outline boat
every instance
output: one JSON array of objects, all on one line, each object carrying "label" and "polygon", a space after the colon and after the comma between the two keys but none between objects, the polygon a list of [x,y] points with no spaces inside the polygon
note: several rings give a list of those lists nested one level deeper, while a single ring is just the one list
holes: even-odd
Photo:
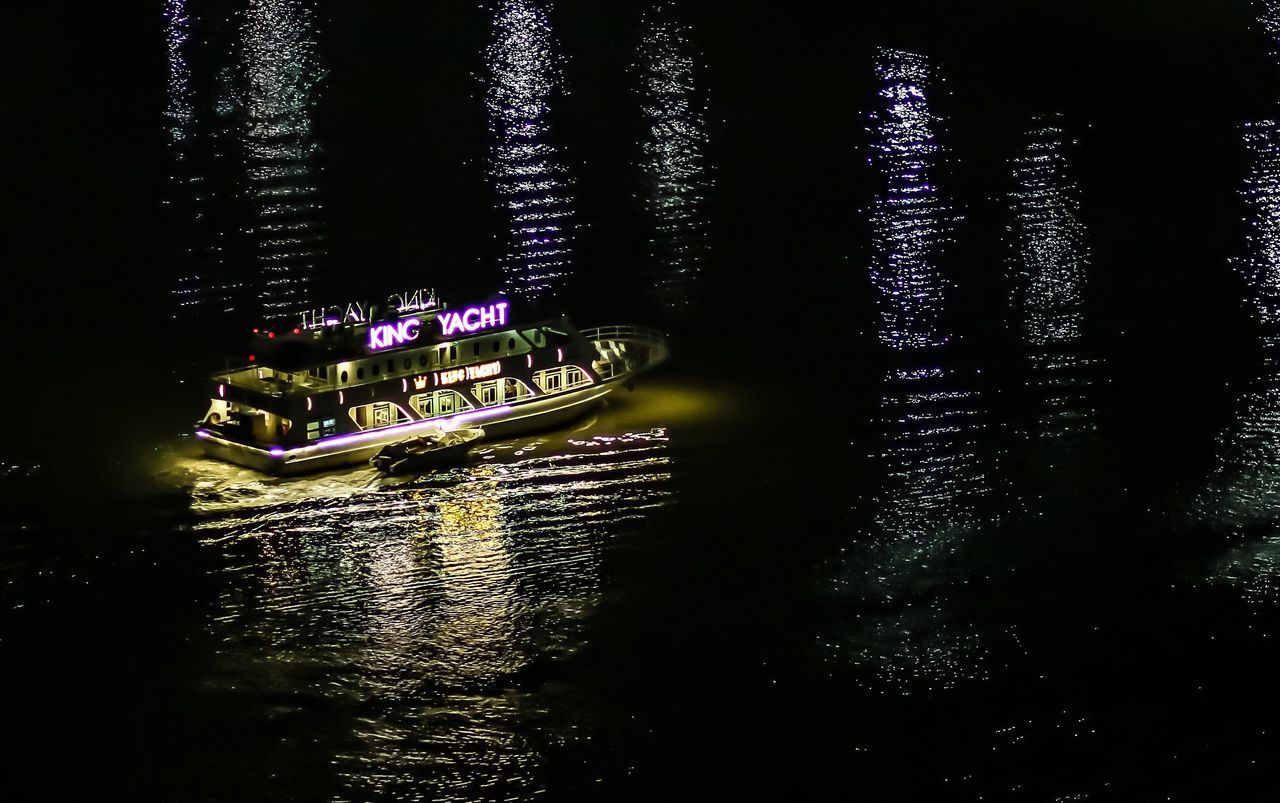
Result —
[{"label": "boat", "polygon": [[205,455],[271,474],[299,474],[363,463],[384,447],[435,429],[483,428],[486,438],[504,438],[564,424],[598,406],[611,393],[664,361],[669,355],[666,337],[655,329],[618,325],[577,330],[566,314],[538,314],[502,297],[454,309],[425,289],[393,296],[383,304],[354,303],[305,312],[298,323],[282,328],[260,327],[251,332],[249,350],[228,369],[209,377],[207,410],[193,431]]},{"label": "boat", "polygon": [[475,442],[483,438],[484,430],[478,427],[470,427],[455,430],[431,429],[405,440],[383,446],[368,462],[375,468],[387,474],[404,474],[441,466],[461,459]]}]

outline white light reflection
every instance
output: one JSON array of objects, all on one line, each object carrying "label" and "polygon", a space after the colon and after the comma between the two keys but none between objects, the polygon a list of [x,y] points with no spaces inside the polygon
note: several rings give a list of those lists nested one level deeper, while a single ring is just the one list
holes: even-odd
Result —
[{"label": "white light reflection", "polygon": [[1219,435],[1216,461],[1208,482],[1196,500],[1195,511],[1199,521],[1236,538],[1249,538],[1232,549],[1216,568],[1215,575],[1239,587],[1250,600],[1271,605],[1280,602],[1280,540],[1274,531],[1280,508],[1280,339],[1271,334],[1264,341],[1264,369],[1238,401],[1234,421]]},{"label": "white light reflection", "polygon": [[1245,124],[1243,137],[1248,159],[1247,172],[1242,192],[1247,210],[1246,219],[1247,228],[1244,255],[1234,263],[1247,284],[1246,298],[1251,308],[1262,324],[1269,326],[1280,324],[1280,121],[1264,120]]},{"label": "white light reflection", "polygon": [[834,584],[835,592],[860,614],[825,639],[833,661],[857,663],[870,671],[874,690],[904,693],[944,689],[986,676],[984,641],[977,627],[957,617],[951,599],[954,590],[964,588],[971,580],[964,553],[972,535],[991,522],[983,503],[992,493],[992,482],[978,446],[988,417],[983,400],[952,370],[931,366],[889,370],[881,400],[879,447],[869,458],[880,481],[879,489],[869,501],[871,531],[845,549]]},{"label": "white light reflection", "polygon": [[487,73],[485,99],[492,142],[490,176],[509,227],[508,250],[501,262],[506,293],[531,302],[558,296],[573,271],[574,224],[572,185],[566,166],[550,137],[551,104],[564,85],[561,65],[546,6],[534,0],[499,0],[493,8],[492,38],[486,50]]},{"label": "white light reflection", "polygon": [[226,110],[220,102],[225,85],[216,81],[214,103],[203,102],[193,77],[191,63],[200,44],[197,29],[208,35],[216,26],[216,20],[193,18],[186,0],[165,0],[163,7],[166,52],[168,68],[164,117],[171,172],[163,201],[170,218],[166,221],[175,238],[177,276],[172,291],[175,318],[192,318],[233,311],[241,284],[229,267],[226,234],[217,218],[227,213],[234,193],[215,176],[229,169],[224,156]]},{"label": "white light reflection", "polygon": [[1014,185],[1010,198],[1012,222],[1009,228],[1010,271],[1014,289],[1014,308],[1020,312],[1024,342],[1036,348],[1076,341],[1081,337],[1089,253],[1084,226],[1080,219],[1079,188],[1069,172],[1068,149],[1077,143],[1068,139],[1057,115],[1039,120],[1027,133],[1022,145],[1011,163]]},{"label": "white light reflection", "polygon": [[1008,227],[1009,275],[1012,291],[1012,308],[1028,362],[1028,375],[1023,382],[1039,412],[1034,426],[1026,434],[1037,439],[1093,431],[1096,427],[1093,387],[1099,360],[1081,352],[1085,313],[1085,297],[1090,259],[1087,232],[1080,216],[1080,192],[1071,170],[1069,152],[1077,144],[1066,135],[1060,114],[1038,118],[1027,132],[1011,164],[1013,187],[1009,197],[1010,223]]},{"label": "white light reflection", "polygon": [[[1246,282],[1245,300],[1262,326],[1263,368],[1238,401],[1234,420],[1218,438],[1218,456],[1208,481],[1194,503],[1197,520],[1239,538],[1254,536],[1231,551],[1216,569],[1215,576],[1238,586],[1248,599],[1270,605],[1280,601],[1280,539],[1273,532],[1280,506],[1280,334],[1276,333],[1280,318],[1280,124],[1272,119],[1245,124],[1243,138],[1248,158],[1243,190],[1247,224],[1244,256],[1234,263]],[[1261,19],[1268,34],[1280,30],[1280,5],[1268,2]]]},{"label": "white light reflection", "polygon": [[697,287],[710,250],[702,210],[712,180],[707,163],[708,137],[705,102],[697,82],[698,74],[689,28],[678,18],[675,3],[660,0],[645,13],[636,70],[641,79],[641,104],[647,131],[641,143],[642,158],[640,168],[645,180],[644,205],[653,227],[649,252],[656,272],[650,289],[663,309],[686,314],[695,304]]},{"label": "white light reflection", "polygon": [[313,130],[314,107],[324,74],[317,51],[314,13],[300,0],[251,0],[245,12],[242,32],[247,90],[244,133],[246,190],[254,218],[250,230],[257,306],[264,321],[293,319],[310,301],[311,289],[327,256],[318,186],[320,148]]},{"label": "white light reflection", "polygon": [[956,225],[962,218],[937,184],[943,152],[936,138],[941,119],[930,110],[928,95],[939,81],[925,56],[882,47],[877,53],[875,67],[879,83],[877,108],[869,115],[869,164],[874,168],[877,187],[871,219],[872,241],[870,276],[878,292],[879,336],[884,345],[900,350],[939,346],[951,339],[943,327],[948,283],[938,264],[954,241]]}]

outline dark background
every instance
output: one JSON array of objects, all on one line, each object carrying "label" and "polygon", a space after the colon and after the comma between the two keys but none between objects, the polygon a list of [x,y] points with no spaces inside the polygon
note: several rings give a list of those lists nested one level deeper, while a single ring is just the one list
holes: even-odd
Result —
[{"label": "dark background", "polygon": [[[949,186],[967,216],[947,269],[957,286],[955,331],[979,361],[997,360],[1012,341],[1003,331],[1006,163],[1032,114],[1061,111],[1080,142],[1077,165],[1095,258],[1090,290],[1091,336],[1138,372],[1172,364],[1196,385],[1249,348],[1248,319],[1228,259],[1242,247],[1240,123],[1272,113],[1277,89],[1269,49],[1246,2],[1151,2],[864,4],[735,4],[731,13],[691,3],[685,9],[704,59],[717,187],[705,210],[715,242],[702,315],[682,326],[689,335],[771,331],[779,314],[793,314],[817,337],[857,335],[860,344],[874,345],[863,213],[870,200],[863,124],[873,99],[872,58],[877,44],[916,49],[930,54],[949,81],[935,99],[955,161]],[[84,396],[105,393],[121,405],[145,404],[144,383],[190,357],[189,342],[238,342],[239,332],[195,332],[169,323],[176,244],[160,207],[170,166],[162,129],[166,67],[161,3],[100,2],[91,4],[9,4],[1,31],[0,123],[8,204],[3,248],[7,327],[16,337],[9,387],[44,388],[59,418],[84,417]],[[397,285],[434,285],[456,301],[493,291],[502,229],[483,171],[488,142],[480,94],[489,15],[476,4],[371,4],[319,1],[319,47],[327,72],[317,117],[333,264],[352,297],[382,290],[363,286],[375,275]],[[559,2],[553,10],[570,90],[558,109],[557,134],[576,176],[580,219],[576,278],[568,302],[581,326],[623,317],[661,322],[661,311],[629,305],[647,262],[637,157],[641,124],[631,62],[642,3]],[[27,399],[26,391],[5,393],[7,405]]]}]

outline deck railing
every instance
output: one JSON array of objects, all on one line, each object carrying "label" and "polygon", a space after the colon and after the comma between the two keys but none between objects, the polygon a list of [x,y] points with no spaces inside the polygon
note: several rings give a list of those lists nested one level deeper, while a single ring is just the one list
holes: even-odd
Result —
[{"label": "deck railing", "polygon": [[589,341],[605,340],[616,340],[634,342],[657,347],[666,348],[666,336],[661,331],[648,327],[615,325],[582,330],[581,334]]},{"label": "deck railing", "polygon": [[[642,354],[631,354],[614,349],[613,353],[621,362],[609,357],[601,346],[597,346],[608,362],[594,366],[602,379],[609,379],[647,368],[662,362],[668,355],[666,336],[658,330],[647,327],[616,325],[582,330],[581,334],[590,342],[598,344],[606,342],[640,346]],[[637,364],[637,358],[643,361]]]}]

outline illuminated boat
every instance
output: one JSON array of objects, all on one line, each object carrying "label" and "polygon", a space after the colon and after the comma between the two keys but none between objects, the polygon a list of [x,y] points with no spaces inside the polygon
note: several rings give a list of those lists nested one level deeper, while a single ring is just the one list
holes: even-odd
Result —
[{"label": "illuminated boat", "polygon": [[383,446],[369,461],[370,465],[384,473],[397,474],[417,472],[460,461],[474,443],[484,437],[485,431],[477,426],[453,430],[433,429],[408,439]]},{"label": "illuminated boat", "polygon": [[665,336],[648,328],[616,326],[578,331],[565,316],[520,320],[509,301],[499,300],[454,310],[442,305],[429,290],[389,298],[384,316],[373,305],[353,304],[305,314],[299,326],[283,332],[256,329],[247,365],[213,375],[210,384],[211,403],[194,431],[206,455],[272,474],[302,473],[364,462],[385,446],[436,428],[483,427],[488,438],[502,438],[567,422],[598,405],[607,394],[668,357]]}]

